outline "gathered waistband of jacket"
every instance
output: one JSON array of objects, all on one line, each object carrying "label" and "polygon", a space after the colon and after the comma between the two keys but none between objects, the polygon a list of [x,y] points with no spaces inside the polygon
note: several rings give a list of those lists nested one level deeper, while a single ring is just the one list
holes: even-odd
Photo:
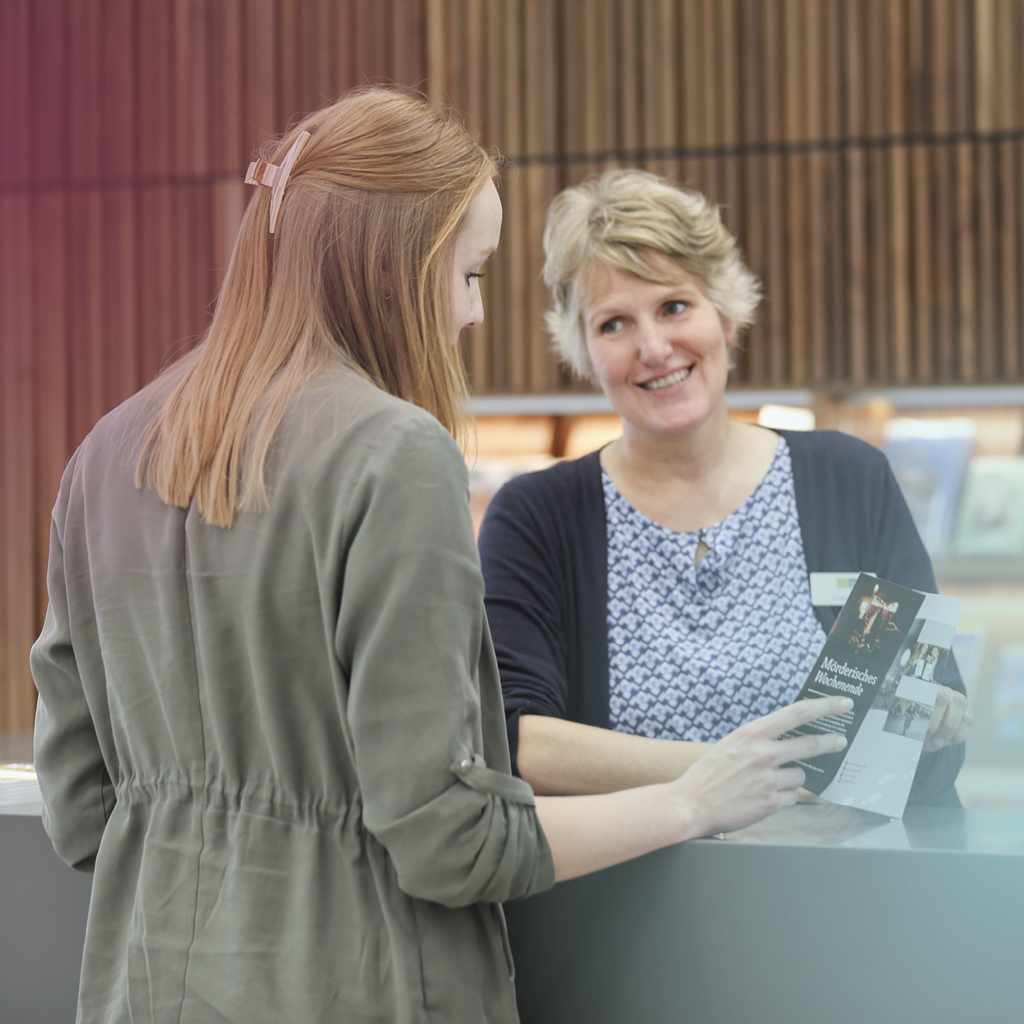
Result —
[{"label": "gathered waistband of jacket", "polygon": [[350,802],[330,801],[321,793],[284,792],[269,779],[260,784],[231,785],[215,780],[190,780],[185,777],[165,774],[146,778],[134,776],[124,778],[115,787],[117,803],[123,809],[144,805],[182,806],[199,804],[205,809],[227,813],[248,814],[300,825],[345,827],[361,822],[363,810],[361,799],[356,795]]}]

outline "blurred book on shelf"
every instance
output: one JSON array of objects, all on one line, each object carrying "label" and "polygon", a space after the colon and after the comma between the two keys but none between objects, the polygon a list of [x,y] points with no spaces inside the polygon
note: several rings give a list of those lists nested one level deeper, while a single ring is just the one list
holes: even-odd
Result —
[{"label": "blurred book on shelf", "polygon": [[957,631],[952,644],[952,651],[969,697],[974,691],[980,674],[986,647],[987,630],[983,628],[962,628]]},{"label": "blurred book on shelf", "polygon": [[757,425],[771,429],[805,431],[815,430],[816,420],[814,411],[808,408],[771,404],[764,404],[757,412]]},{"label": "blurred book on shelf", "polygon": [[975,424],[970,418],[923,419],[899,417],[888,420],[883,432],[883,448],[927,550],[932,557],[943,557],[949,552],[962,488],[975,444]]},{"label": "blurred book on shelf", "polygon": [[995,736],[1001,740],[1024,744],[1024,644],[1009,644],[1002,647],[992,697],[992,707]]},{"label": "blurred book on shelf", "polygon": [[959,556],[1024,556],[1024,456],[975,456],[969,465],[963,490],[952,553]]}]

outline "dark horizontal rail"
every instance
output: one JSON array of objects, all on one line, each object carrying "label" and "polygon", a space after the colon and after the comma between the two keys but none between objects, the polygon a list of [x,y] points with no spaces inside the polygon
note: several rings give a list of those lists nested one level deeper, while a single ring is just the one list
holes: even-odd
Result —
[{"label": "dark horizontal rail", "polygon": [[[503,158],[503,165],[522,168],[532,166],[565,166],[590,163],[698,160],[881,150],[918,146],[937,147],[966,144],[991,145],[1024,141],[1024,128],[990,132],[964,131],[939,134],[908,134],[893,136],[836,138],[785,142],[761,142],[706,146],[661,147],[593,152],[528,154]],[[0,197],[15,195],[69,194],[86,192],[205,186],[243,180],[244,170],[227,170],[218,172],[135,175],[77,179],[73,178],[49,179],[33,182],[0,183]]]},{"label": "dark horizontal rail", "polygon": [[[938,147],[965,144],[991,145],[1024,141],[1024,128],[990,132],[964,131],[939,134],[908,134],[892,136],[836,138],[786,142],[763,142],[705,146],[661,147],[593,152],[528,154],[502,158],[503,165],[520,168],[534,166],[565,166],[590,163],[698,160],[881,150],[918,146]],[[141,175],[121,175],[109,177],[47,179],[35,182],[0,183],[0,197],[15,195],[73,194],[87,192],[206,186],[243,180],[244,169],[212,172]]]}]

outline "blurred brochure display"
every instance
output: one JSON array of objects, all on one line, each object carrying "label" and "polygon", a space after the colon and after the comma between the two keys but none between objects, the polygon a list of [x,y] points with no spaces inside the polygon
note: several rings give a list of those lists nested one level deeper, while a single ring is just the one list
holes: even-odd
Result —
[{"label": "blurred brochure display", "polygon": [[832,802],[895,817],[903,816],[962,604],[954,598],[921,592],[863,573],[856,578],[838,618],[797,700],[837,695],[850,697],[855,702],[852,711],[804,726],[797,733],[832,731],[847,737],[845,750],[796,763],[807,773],[806,788]]},{"label": "blurred brochure display", "polygon": [[922,419],[898,417],[888,421],[883,432],[883,448],[927,550],[932,557],[944,557],[949,553],[965,478],[975,445],[975,424],[970,418]]},{"label": "blurred brochure display", "polygon": [[1019,742],[1024,740],[1024,644],[1008,644],[1001,649],[998,670],[994,687],[992,704],[995,722],[995,734],[999,739]]},{"label": "blurred brochure display", "polygon": [[965,481],[954,543],[954,554],[965,556],[983,556],[1024,555],[1024,456],[977,456],[970,462]]},{"label": "blurred brochure display", "polygon": [[987,629],[974,627],[976,628],[963,628],[957,632],[952,645],[952,651],[968,694],[973,692],[979,679],[986,649]]}]

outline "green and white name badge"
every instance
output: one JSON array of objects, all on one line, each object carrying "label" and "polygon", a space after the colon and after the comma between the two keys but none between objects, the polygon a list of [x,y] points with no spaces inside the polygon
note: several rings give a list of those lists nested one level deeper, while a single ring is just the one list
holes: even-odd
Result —
[{"label": "green and white name badge", "polygon": [[[854,584],[861,573],[855,570],[854,572],[813,572],[809,574],[812,607],[840,607],[844,605]],[[874,572],[865,574],[875,576]]]}]

